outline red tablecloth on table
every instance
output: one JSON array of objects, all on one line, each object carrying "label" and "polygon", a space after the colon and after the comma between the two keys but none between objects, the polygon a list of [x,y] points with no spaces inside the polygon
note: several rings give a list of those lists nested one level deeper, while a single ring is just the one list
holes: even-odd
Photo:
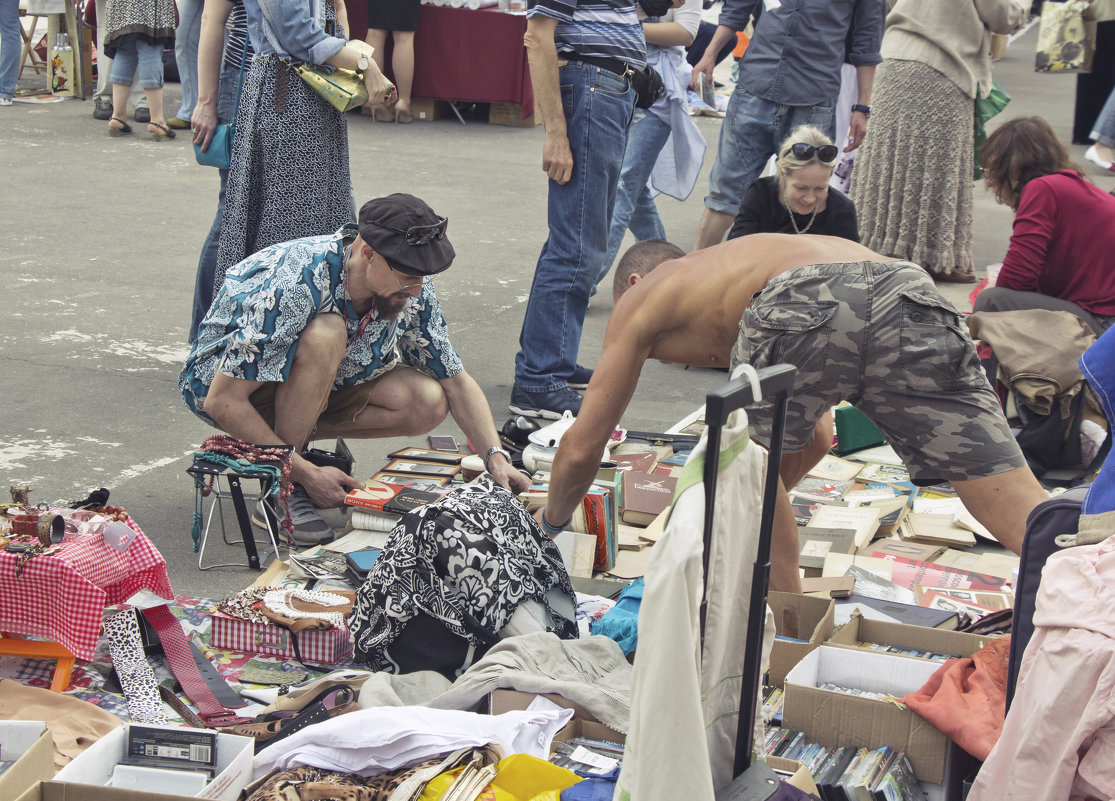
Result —
[{"label": "red tablecloth on table", "polygon": [[[510,102],[522,105],[524,119],[533,113],[533,92],[523,39],[526,29],[526,16],[519,14],[511,14],[492,9],[473,10],[443,6],[422,5],[415,40],[415,73],[412,93],[413,97],[480,102]],[[365,3],[348,4],[348,13],[353,32],[362,38],[367,28]],[[390,56],[386,61],[390,75]],[[387,50],[391,49],[389,37]]]},{"label": "red tablecloth on table", "polygon": [[90,537],[63,542],[59,551],[49,556],[34,556],[27,563],[20,577],[15,576],[20,555],[0,550],[0,632],[45,637],[56,641],[80,659],[88,661],[94,656],[105,606],[120,603],[141,589],[147,589],[167,599],[173,596],[164,558],[132,520],[128,525],[138,533],[123,554],[97,538]]}]

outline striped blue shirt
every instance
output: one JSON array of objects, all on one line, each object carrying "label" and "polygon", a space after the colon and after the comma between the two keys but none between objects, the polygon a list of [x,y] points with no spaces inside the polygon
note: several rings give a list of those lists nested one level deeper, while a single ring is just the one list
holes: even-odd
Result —
[{"label": "striped blue shirt", "polygon": [[637,3],[630,0],[533,0],[527,17],[539,14],[557,20],[554,37],[559,56],[574,54],[582,56],[617,59],[641,68],[646,62],[646,45],[642,27],[637,16]]}]

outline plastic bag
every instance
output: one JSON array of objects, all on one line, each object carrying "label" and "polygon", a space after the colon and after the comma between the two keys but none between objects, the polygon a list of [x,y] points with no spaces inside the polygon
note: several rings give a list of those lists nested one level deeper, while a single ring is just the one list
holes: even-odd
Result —
[{"label": "plastic bag", "polygon": [[980,97],[978,92],[975,100],[974,115],[974,180],[981,180],[985,175],[980,165],[980,152],[987,138],[985,126],[988,121],[1004,110],[1011,100],[1011,96],[993,79],[991,91],[986,98]]},{"label": "plastic bag", "polygon": [[[581,777],[573,772],[527,754],[513,754],[502,759],[497,764],[498,772],[482,797],[487,801],[559,801],[561,791],[581,781]],[[458,768],[435,777],[427,784],[418,801],[439,801],[448,790],[464,768]]]}]

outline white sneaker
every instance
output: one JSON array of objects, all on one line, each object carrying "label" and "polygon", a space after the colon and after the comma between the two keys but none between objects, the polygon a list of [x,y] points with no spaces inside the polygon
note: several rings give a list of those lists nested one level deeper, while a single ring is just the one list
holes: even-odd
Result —
[{"label": "white sneaker", "polygon": [[[333,529],[323,517],[318,513],[305,489],[300,485],[295,484],[289,499],[289,506],[293,527],[291,538],[298,545],[312,546],[332,541],[335,536]],[[252,523],[261,528],[267,528],[262,504],[272,502],[262,499],[252,517]],[[285,505],[276,501],[274,506],[277,510],[275,515],[281,526],[286,514]]]}]

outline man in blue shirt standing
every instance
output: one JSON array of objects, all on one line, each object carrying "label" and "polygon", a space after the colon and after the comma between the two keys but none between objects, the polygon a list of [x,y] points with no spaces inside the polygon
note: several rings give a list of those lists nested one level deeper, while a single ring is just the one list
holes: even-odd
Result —
[{"label": "man in blue shirt standing", "polygon": [[542,165],[549,178],[548,201],[548,236],[538,260],[522,327],[509,409],[514,413],[557,420],[567,411],[578,414],[582,397],[574,389],[586,387],[592,371],[577,365],[577,356],[588,299],[607,249],[607,239],[635,96],[631,75],[645,66],[645,43],[634,0],[536,0],[529,11],[525,39],[536,103],[546,126]]},{"label": "man in blue shirt standing", "polygon": [[479,385],[465,370],[450,340],[431,279],[451,265],[456,253],[445,234],[448,221],[415,196],[398,194],[369,201],[360,210],[357,224],[347,224],[333,234],[293,240],[268,247],[231,268],[201,325],[178,382],[187,406],[202,419],[234,437],[257,445],[294,445],[290,510],[296,543],[308,545],[331,540],[334,532],[313,507],[340,507],[348,490],[364,484],[333,467],[318,467],[297,454],[312,436],[372,438],[426,433],[451,415],[478,450],[495,481],[514,490],[526,489],[530,481],[511,466],[508,454],[501,449],[490,409]]},{"label": "man in blue shirt standing", "polygon": [[694,249],[698,250],[721,242],[738,212],[743,192],[761,173],[764,166],[790,132],[799,125],[812,125],[835,139],[835,104],[840,88],[842,63],[855,65],[858,81],[858,102],[853,105],[846,153],[857,148],[866,134],[875,65],[881,61],[880,49],[885,17],[885,0],[726,0],[715,35],[693,72],[693,81],[702,72],[711,83],[715,54],[736,32],[744,29],[752,15],[757,16],[754,35],[740,63],[739,76],[721,131],[717,156],[710,177],[710,186]]}]

